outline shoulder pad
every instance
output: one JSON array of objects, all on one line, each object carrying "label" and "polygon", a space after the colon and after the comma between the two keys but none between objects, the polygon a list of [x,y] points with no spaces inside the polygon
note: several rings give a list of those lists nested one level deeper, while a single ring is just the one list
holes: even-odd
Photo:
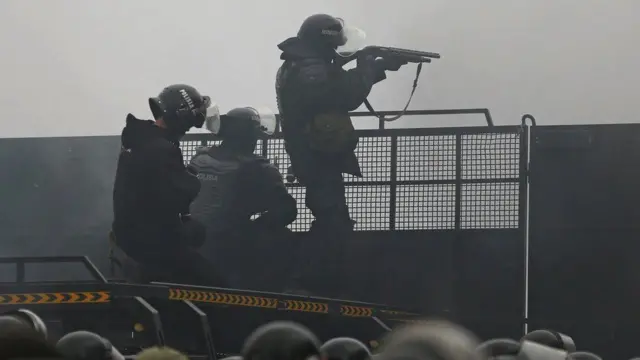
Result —
[{"label": "shoulder pad", "polygon": [[329,69],[326,63],[320,61],[312,60],[307,60],[295,64],[299,69],[298,75],[300,80],[305,83],[319,83],[327,81],[329,77]]}]

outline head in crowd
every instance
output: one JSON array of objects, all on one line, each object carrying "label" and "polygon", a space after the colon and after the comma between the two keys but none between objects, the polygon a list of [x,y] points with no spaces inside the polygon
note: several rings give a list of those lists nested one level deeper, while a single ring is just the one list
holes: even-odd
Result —
[{"label": "head in crowd", "polygon": [[203,96],[198,90],[191,86],[183,84],[177,84],[168,86],[161,91],[159,95],[148,99],[150,109],[158,126],[164,128],[177,139],[181,138],[187,131],[194,127],[201,128],[209,118],[219,118],[219,110],[216,104],[212,102],[208,96]]},{"label": "head in crowd", "polygon": [[[50,344],[46,341],[46,327],[40,318],[32,312],[18,311],[11,311],[0,315],[0,359],[37,358],[48,358],[53,359],[62,357],[56,350],[54,346]],[[37,326],[34,323],[35,318],[39,320]]]},{"label": "head in crowd", "polygon": [[526,340],[551,347],[557,349],[566,351],[571,353],[576,351],[576,346],[572,338],[564,334],[551,330],[545,329],[537,330],[530,332],[524,336],[521,340]]},{"label": "head in crowd", "polygon": [[213,118],[206,123],[206,128],[223,139],[223,146],[231,149],[238,153],[246,153],[251,154],[255,149],[258,139],[264,136],[272,135],[275,131],[276,125],[276,116],[270,109],[266,108],[240,107],[231,110],[217,119]]},{"label": "head in crowd", "polygon": [[189,360],[189,358],[184,354],[174,349],[167,347],[152,347],[144,350],[137,354],[136,360]]},{"label": "head in crowd", "polygon": [[329,340],[320,347],[320,351],[323,358],[329,360],[368,360],[371,358],[371,354],[367,346],[358,340],[346,337],[341,337]]},{"label": "head in crowd", "polygon": [[25,309],[19,309],[17,310],[13,310],[2,314],[3,317],[11,317],[23,323],[32,329],[40,336],[44,339],[47,339],[48,335],[48,331],[46,325],[42,319],[32,311]]},{"label": "head in crowd", "polygon": [[467,360],[481,360],[476,350],[479,344],[478,340],[472,333],[460,326],[446,321],[433,320],[407,325],[392,332],[383,339],[380,349],[379,360]]},{"label": "head in crowd", "polygon": [[520,350],[520,343],[512,339],[502,338],[492,339],[484,342],[478,346],[477,351],[480,356],[485,359],[500,360],[511,360],[516,358]]},{"label": "head in crowd", "polygon": [[568,359],[571,360],[601,360],[603,359],[599,356],[593,353],[585,351],[578,351],[570,354],[569,353]]},{"label": "head in crowd", "polygon": [[97,334],[87,331],[77,331],[66,334],[56,343],[56,348],[60,354],[64,355],[67,360],[124,360],[124,358],[116,348],[112,346],[111,342]]},{"label": "head in crowd", "polygon": [[320,352],[320,342],[316,336],[307,328],[297,323],[282,321],[277,321],[262,326],[255,330],[246,340],[243,347],[242,356],[244,360],[305,360],[319,358]]}]

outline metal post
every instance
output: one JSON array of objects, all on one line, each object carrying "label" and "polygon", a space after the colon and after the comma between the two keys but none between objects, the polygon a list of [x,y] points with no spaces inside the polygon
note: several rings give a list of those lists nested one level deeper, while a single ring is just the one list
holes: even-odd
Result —
[{"label": "metal post", "polygon": [[397,202],[396,204],[397,190],[397,136],[391,136],[391,148],[390,181],[390,188],[389,211],[389,229],[392,231],[396,229],[396,210]]},{"label": "metal post", "polygon": [[461,226],[461,210],[462,198],[461,194],[462,182],[462,135],[459,133],[455,135],[455,190],[455,230],[460,230]]},{"label": "metal post", "polygon": [[211,331],[209,323],[207,314],[205,313],[198,307],[190,301],[184,300],[183,302],[198,316],[203,334],[204,339],[206,347],[207,355],[210,360],[217,360],[217,356],[212,338]]}]

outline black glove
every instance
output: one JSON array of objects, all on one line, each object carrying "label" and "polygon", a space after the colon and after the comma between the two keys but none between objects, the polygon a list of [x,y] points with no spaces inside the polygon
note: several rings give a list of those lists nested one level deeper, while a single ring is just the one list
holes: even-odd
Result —
[{"label": "black glove", "polygon": [[199,172],[197,168],[194,166],[190,164],[186,166],[187,172],[195,176],[197,176]]},{"label": "black glove", "polygon": [[373,68],[376,61],[375,57],[365,54],[358,54],[357,59],[356,57],[357,63],[357,67],[360,68]]},{"label": "black glove", "polygon": [[398,58],[383,58],[375,61],[381,61],[385,70],[392,71],[397,71],[399,70],[401,66],[406,65],[408,62],[402,59]]}]

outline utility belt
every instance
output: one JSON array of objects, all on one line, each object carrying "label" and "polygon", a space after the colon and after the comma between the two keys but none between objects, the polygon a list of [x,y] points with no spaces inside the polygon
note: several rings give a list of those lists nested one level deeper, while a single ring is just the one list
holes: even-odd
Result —
[{"label": "utility belt", "polygon": [[338,153],[351,152],[357,147],[358,141],[358,137],[350,117],[347,113],[322,113],[315,116],[306,126],[304,132],[308,136],[310,148],[317,151],[325,153]]}]

